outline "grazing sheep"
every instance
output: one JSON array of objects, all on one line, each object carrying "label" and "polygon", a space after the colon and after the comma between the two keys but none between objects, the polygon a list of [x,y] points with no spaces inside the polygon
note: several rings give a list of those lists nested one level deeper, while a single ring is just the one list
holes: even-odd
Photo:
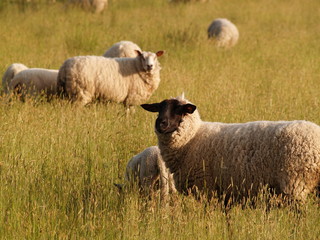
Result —
[{"label": "grazing sheep", "polygon": [[204,3],[208,1],[209,0],[169,0],[169,2],[178,3],[182,2],[183,3],[195,2],[199,2]]},{"label": "grazing sheep", "polygon": [[159,103],[141,105],[145,110],[159,113],[154,127],[158,138],[158,143],[163,159],[173,176],[175,183],[178,192],[187,193],[207,192],[210,198],[215,191],[219,196],[225,194],[227,202],[231,197],[237,200],[256,197],[262,186],[268,186],[274,193],[282,195],[287,200],[304,201],[309,193],[313,191],[320,182],[320,126],[307,121],[262,121],[230,124],[214,122],[203,122],[200,117],[195,105],[182,98],[173,98]]},{"label": "grazing sheep", "polygon": [[175,189],[172,177],[168,170],[165,166],[161,156],[159,148],[157,146],[153,146],[146,149],[129,160],[126,169],[125,180],[132,183],[137,182],[139,186],[143,191],[147,193],[154,189],[156,190],[160,188],[162,197],[166,197],[170,192],[175,192]]},{"label": "grazing sheep", "polygon": [[18,93],[22,95],[22,97],[31,96],[33,97],[44,94],[49,97],[56,94],[58,70],[53,70],[38,68],[31,68],[22,71],[15,75],[9,84],[9,90]]},{"label": "grazing sheep", "polygon": [[73,4],[78,5],[84,9],[89,10],[90,10],[96,13],[101,13],[106,7],[107,9],[108,4],[108,0],[69,0],[68,3],[69,4]]},{"label": "grazing sheep", "polygon": [[11,81],[14,77],[17,74],[22,71],[26,69],[28,69],[28,67],[23,64],[19,63],[15,63],[11,65],[10,65],[5,72],[2,78],[2,89],[5,94],[8,94],[9,92],[9,85]]},{"label": "grazing sheep", "polygon": [[138,45],[130,41],[121,41],[117,43],[116,43],[103,54],[104,57],[114,58],[121,57],[130,57],[132,58],[137,56],[137,54],[136,50],[142,52],[142,51]]},{"label": "grazing sheep", "polygon": [[86,105],[94,99],[105,101],[111,101],[121,103],[128,107],[140,104],[147,100],[158,87],[160,80],[160,64],[156,58],[163,55],[163,50],[156,53],[137,51],[138,55],[136,58],[108,58],[96,56],[80,56],[71,58],[65,61],[59,70],[58,79],[58,89],[68,96],[74,102],[78,102],[82,105]]},{"label": "grazing sheep", "polygon": [[208,38],[212,38],[214,39],[217,46],[220,47],[226,48],[233,47],[238,42],[239,36],[239,32],[236,26],[231,22],[227,19],[223,18],[218,18],[213,21],[208,28]]}]

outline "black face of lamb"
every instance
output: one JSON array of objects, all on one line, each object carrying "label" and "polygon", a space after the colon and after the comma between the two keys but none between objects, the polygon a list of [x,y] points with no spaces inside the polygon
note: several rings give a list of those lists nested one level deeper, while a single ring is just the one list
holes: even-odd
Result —
[{"label": "black face of lamb", "polygon": [[155,128],[159,133],[164,134],[171,133],[177,130],[183,120],[183,116],[187,114],[191,114],[195,111],[196,107],[195,105],[189,104],[183,104],[179,101],[175,99],[171,99],[169,100],[165,100],[160,103],[149,104],[145,104],[141,105],[145,110],[152,112],[159,112],[158,117],[156,120]]}]

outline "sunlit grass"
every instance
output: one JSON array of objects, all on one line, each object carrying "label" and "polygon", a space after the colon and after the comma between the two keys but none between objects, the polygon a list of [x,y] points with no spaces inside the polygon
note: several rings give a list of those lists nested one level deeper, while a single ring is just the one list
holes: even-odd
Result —
[{"label": "sunlit grass", "polygon": [[[58,69],[67,58],[78,55],[102,55],[109,46],[121,40],[132,40],[148,51],[166,50],[166,54],[159,59],[162,66],[160,86],[148,102],[156,102],[185,92],[186,97],[196,104],[204,121],[241,122],[260,120],[282,120],[305,119],[320,124],[319,104],[320,80],[319,56],[320,52],[320,2],[316,0],[298,1],[277,0],[213,1],[205,3],[171,4],[164,0],[120,0],[110,2],[109,8],[101,14],[93,14],[76,7],[67,7],[61,0],[52,5],[45,1],[37,1],[31,4],[16,4],[11,1],[0,1],[0,73],[4,72],[11,63],[20,62],[28,66]],[[289,207],[273,207],[266,214],[266,204],[262,200],[255,208],[236,205],[226,214],[220,203],[214,199],[210,204],[181,195],[175,196],[169,205],[163,205],[158,195],[149,201],[139,196],[138,191],[131,191],[120,194],[113,184],[122,182],[126,163],[135,154],[157,143],[153,128],[156,115],[143,111],[138,105],[135,113],[127,116],[121,104],[94,104],[85,108],[80,108],[63,101],[56,100],[50,103],[43,101],[28,101],[24,103],[0,98],[0,239],[7,239],[181,239],[318,239],[320,234],[320,221],[319,200],[312,196],[301,208],[302,214],[298,214]],[[232,49],[226,50],[217,49],[207,38],[206,30],[213,19],[219,17],[227,17],[236,24],[240,33],[239,43]]]}]

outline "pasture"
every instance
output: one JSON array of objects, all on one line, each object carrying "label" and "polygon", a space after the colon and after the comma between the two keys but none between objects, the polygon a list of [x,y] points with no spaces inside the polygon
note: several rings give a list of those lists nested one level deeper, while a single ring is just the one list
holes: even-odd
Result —
[{"label": "pasture", "polygon": [[[67,7],[62,0],[54,3],[39,0],[32,2],[0,0],[0,69],[1,77],[10,63],[19,62],[31,67],[58,69],[67,58],[80,55],[102,55],[112,44],[121,40],[129,40],[136,43],[144,50],[152,51],[165,50],[165,55],[159,59],[162,67],[160,85],[147,103],[156,102],[185,93],[186,97],[197,106],[203,120],[225,122],[243,122],[261,120],[283,120],[304,119],[320,124],[320,23],[320,0],[232,0],[228,1],[214,0],[203,3],[172,4],[164,0],[113,0],[102,14],[94,14],[72,6]],[[163,206],[157,194],[151,201],[141,198],[136,189],[120,194],[114,184],[122,182],[126,164],[131,157],[149,146],[158,144],[153,128],[156,114],[150,114],[137,105],[135,113],[127,116],[123,105],[114,103],[102,104],[98,103],[82,108],[58,99],[48,103],[42,100],[21,102],[1,97],[0,102],[0,239],[320,239],[320,218],[319,199],[312,195],[301,208],[303,213],[298,215],[288,207],[272,207],[267,214],[263,193],[255,208],[235,205],[226,217],[220,203],[214,200],[210,202],[196,200],[190,196],[175,195],[168,206]],[[227,17],[238,27],[240,34],[239,42],[235,47],[227,50],[217,48],[207,38],[207,28],[214,18]]]}]

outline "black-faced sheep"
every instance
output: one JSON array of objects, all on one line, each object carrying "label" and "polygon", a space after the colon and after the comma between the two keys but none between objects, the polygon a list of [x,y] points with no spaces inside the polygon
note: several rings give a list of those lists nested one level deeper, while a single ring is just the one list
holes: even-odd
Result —
[{"label": "black-faced sheep", "polygon": [[182,193],[186,193],[194,191],[208,192],[209,198],[214,191],[220,194],[226,194],[227,198],[232,196],[236,199],[253,197],[258,194],[262,186],[269,186],[276,194],[280,194],[289,200],[304,201],[309,193],[315,189],[320,181],[320,126],[307,121],[262,121],[230,124],[215,122],[203,122],[200,117],[195,105],[182,98],[174,98],[157,103],[141,105],[145,110],[159,113],[155,126],[155,131],[158,138],[158,143],[164,162],[173,174],[177,190]]}]

